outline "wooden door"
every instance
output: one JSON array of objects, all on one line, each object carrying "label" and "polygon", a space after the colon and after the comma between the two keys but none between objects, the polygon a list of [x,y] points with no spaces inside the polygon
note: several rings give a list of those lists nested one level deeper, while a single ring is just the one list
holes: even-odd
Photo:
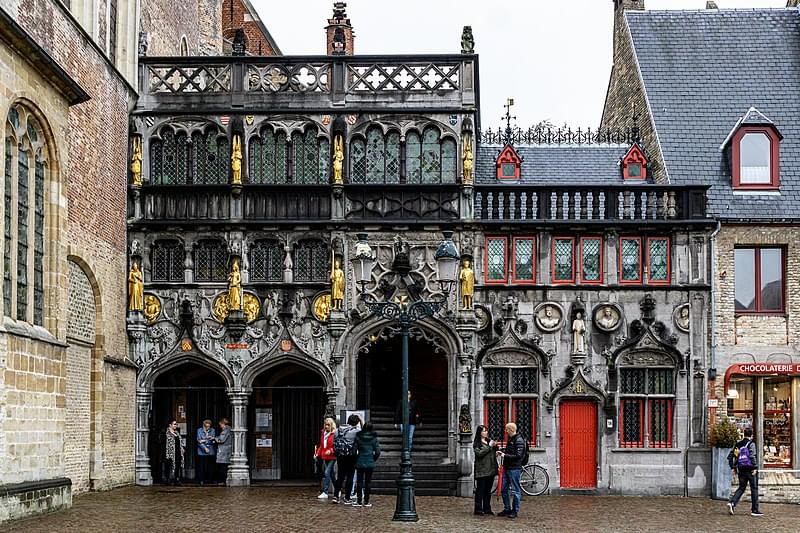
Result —
[{"label": "wooden door", "polygon": [[275,439],[275,451],[279,458],[282,479],[310,479],[314,477],[312,456],[314,446],[318,441],[324,413],[324,395],[320,389],[297,389],[279,390],[274,393]]},{"label": "wooden door", "polygon": [[560,486],[564,488],[595,488],[597,484],[597,403],[589,401],[563,401],[560,405]]}]

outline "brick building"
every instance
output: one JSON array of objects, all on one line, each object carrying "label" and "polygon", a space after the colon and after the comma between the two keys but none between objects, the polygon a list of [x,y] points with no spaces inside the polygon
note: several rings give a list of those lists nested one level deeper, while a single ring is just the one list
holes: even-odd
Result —
[{"label": "brick building", "polygon": [[800,120],[795,99],[800,85],[800,70],[796,50],[800,43],[800,17],[796,1],[790,1],[785,9],[670,11],[644,11],[644,1],[616,0],[614,66],[603,117],[604,128],[632,125],[635,112],[659,182],[673,184],[709,184],[709,213],[720,222],[711,243],[713,256],[711,275],[714,297],[708,332],[711,348],[709,361],[700,368],[709,379],[709,421],[727,417],[741,427],[752,426],[759,449],[761,491],[769,501],[797,501],[800,424],[796,414],[800,404],[800,354],[797,349],[797,326],[800,310],[797,291],[798,231],[798,183],[800,172],[795,154],[800,140]]}]

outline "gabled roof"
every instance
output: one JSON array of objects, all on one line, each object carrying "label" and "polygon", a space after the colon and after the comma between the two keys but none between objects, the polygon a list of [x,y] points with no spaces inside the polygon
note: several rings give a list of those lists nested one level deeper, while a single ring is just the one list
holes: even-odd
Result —
[{"label": "gabled roof", "polygon": [[[800,73],[800,14],[796,8],[779,9],[705,10],[695,11],[627,11],[626,18],[670,181],[675,184],[706,183],[713,185],[709,191],[709,211],[722,219],[800,219]],[[780,195],[734,195],[730,182],[730,170],[726,155],[718,149],[739,119],[770,120],[784,137],[780,147]],[[752,107],[759,111],[741,115]]]}]

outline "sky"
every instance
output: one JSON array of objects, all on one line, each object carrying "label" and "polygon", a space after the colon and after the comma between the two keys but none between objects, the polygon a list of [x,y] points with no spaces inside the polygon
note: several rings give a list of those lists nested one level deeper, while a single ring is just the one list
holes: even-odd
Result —
[{"label": "sky", "polygon": [[[493,0],[348,0],[347,12],[355,31],[355,53],[363,54],[460,53],[460,39],[463,25],[472,25],[476,51],[479,55],[482,128],[500,126],[506,97],[514,97],[513,113],[519,126],[525,128],[546,119],[558,126],[565,124],[575,128],[595,127],[599,124],[612,63],[613,0]],[[296,0],[292,2],[272,0],[251,0],[284,55],[325,54],[325,26],[332,13],[333,0]],[[707,0],[645,0],[646,9],[704,9]],[[785,7],[787,0],[715,0],[719,8]]]}]

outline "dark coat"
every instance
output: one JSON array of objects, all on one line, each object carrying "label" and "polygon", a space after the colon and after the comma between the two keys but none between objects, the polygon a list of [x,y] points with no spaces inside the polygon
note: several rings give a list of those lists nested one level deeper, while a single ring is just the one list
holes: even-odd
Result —
[{"label": "dark coat", "polygon": [[355,445],[358,455],[357,454],[356,468],[375,469],[375,462],[380,456],[380,447],[376,432],[361,430],[355,437]]},{"label": "dark coat", "polygon": [[[411,399],[409,402],[409,416],[408,425],[416,425],[421,424],[421,415],[418,408],[417,403],[415,399]],[[395,413],[395,424],[402,424],[402,400],[397,405]]]},{"label": "dark coat", "polygon": [[482,443],[479,447],[474,448],[475,455],[474,470],[474,477],[477,478],[488,477],[496,475],[498,471],[498,465],[496,457],[497,446],[490,446],[487,444]]},{"label": "dark coat", "polygon": [[503,461],[504,469],[509,470],[522,468],[522,461],[525,455],[527,444],[526,440],[518,433],[508,440]]}]

